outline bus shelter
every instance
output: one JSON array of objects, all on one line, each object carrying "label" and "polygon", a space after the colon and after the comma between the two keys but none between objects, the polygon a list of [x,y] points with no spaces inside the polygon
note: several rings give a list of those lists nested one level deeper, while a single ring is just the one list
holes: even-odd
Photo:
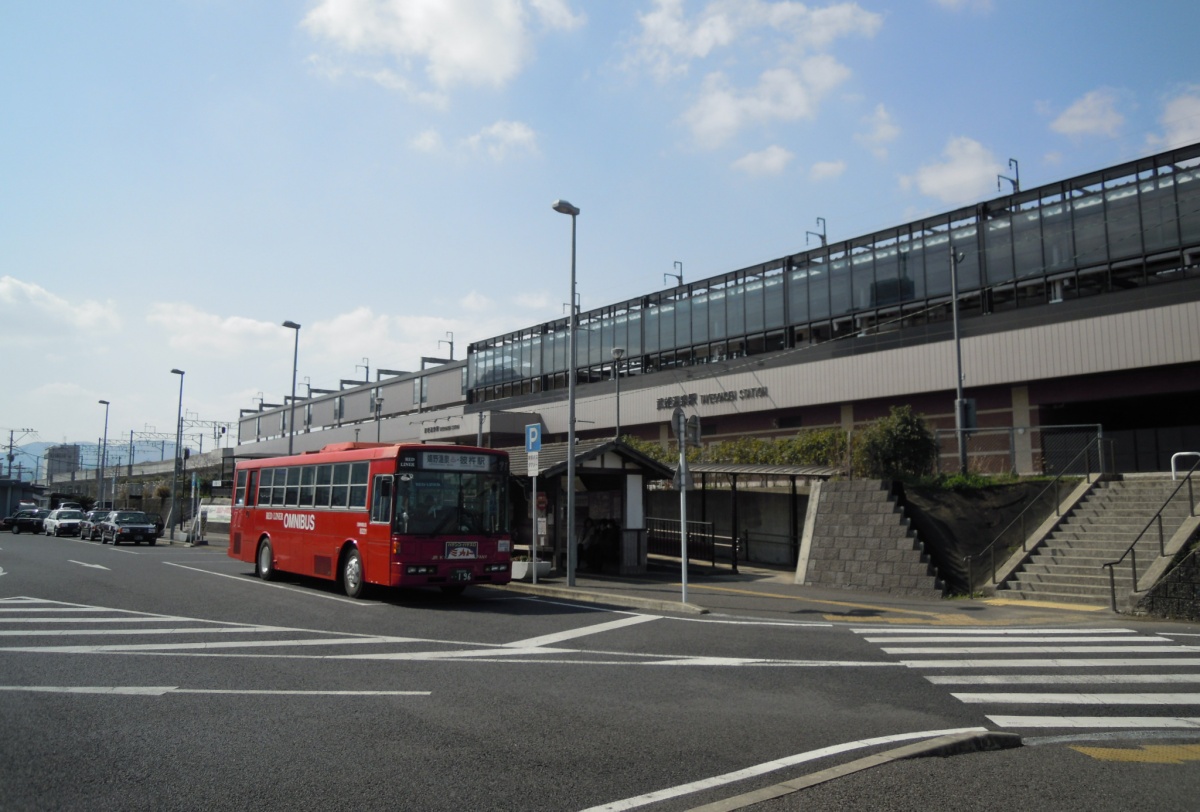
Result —
[{"label": "bus shelter", "polygon": [[[646,507],[648,482],[672,479],[673,470],[616,439],[575,442],[575,503],[575,525],[579,571],[615,574],[636,574],[646,571],[647,557]],[[537,491],[533,490],[533,477],[524,448],[508,448],[513,489],[514,536],[516,547],[529,550],[537,533],[537,558],[552,561],[559,572],[566,572],[567,545],[567,443],[543,444],[538,456]]]}]

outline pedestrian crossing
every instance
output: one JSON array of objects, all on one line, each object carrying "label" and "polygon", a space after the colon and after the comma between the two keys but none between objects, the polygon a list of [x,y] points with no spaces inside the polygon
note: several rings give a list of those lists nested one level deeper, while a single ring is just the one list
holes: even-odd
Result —
[{"label": "pedestrian crossing", "polygon": [[226,622],[78,604],[27,597],[0,598],[0,652],[49,653],[124,653],[155,654],[217,653],[251,649],[275,650],[289,648],[304,650],[320,647],[323,652],[332,653],[372,646],[416,642],[415,638],[337,633],[270,625]]},{"label": "pedestrian crossing", "polygon": [[1158,729],[1200,728],[1200,692],[1188,689],[1200,684],[1200,646],[1181,644],[1167,636],[1120,628],[1090,629],[1054,628],[890,628],[853,628],[864,641],[878,646],[883,653],[896,657],[901,665],[922,674],[933,685],[946,686],[957,701],[982,708],[987,719],[1001,729],[1028,730],[1056,728],[1111,729],[1153,728]]}]

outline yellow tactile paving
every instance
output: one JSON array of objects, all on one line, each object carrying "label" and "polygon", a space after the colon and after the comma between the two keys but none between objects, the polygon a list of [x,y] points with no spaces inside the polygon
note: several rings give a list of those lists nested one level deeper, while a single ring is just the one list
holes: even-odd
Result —
[{"label": "yellow tactile paving", "polygon": [[1146,745],[1136,748],[1114,748],[1073,746],[1070,748],[1095,759],[1107,761],[1165,764],[1181,764],[1200,760],[1200,744],[1180,744],[1176,745]]}]

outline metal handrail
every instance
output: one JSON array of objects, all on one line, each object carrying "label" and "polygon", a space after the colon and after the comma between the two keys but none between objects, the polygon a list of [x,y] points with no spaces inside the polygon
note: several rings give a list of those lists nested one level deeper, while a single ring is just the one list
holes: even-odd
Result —
[{"label": "metal handrail", "polygon": [[992,584],[996,584],[996,547],[1009,530],[1019,522],[1021,526],[1021,546],[1023,552],[1028,552],[1028,538],[1025,529],[1026,515],[1052,487],[1055,491],[1054,510],[1056,516],[1061,516],[1060,509],[1059,487],[1060,481],[1074,466],[1080,457],[1084,458],[1085,475],[1090,480],[1092,473],[1090,463],[1090,452],[1094,444],[1098,453],[1098,474],[1104,473],[1103,437],[1095,437],[1064,466],[1064,470],[1060,473],[1039,493],[1029,503],[1005,528],[998,533],[991,543],[976,556],[966,556],[964,560],[967,568],[967,578],[968,594],[974,594],[973,561],[986,555],[990,555],[991,573],[990,579]]},{"label": "metal handrail", "polygon": [[1115,567],[1123,562],[1128,556],[1131,565],[1132,591],[1137,592],[1138,579],[1135,547],[1152,526],[1157,526],[1157,531],[1160,556],[1165,555],[1165,542],[1162,521],[1162,514],[1186,483],[1188,487],[1188,507],[1190,516],[1196,516],[1196,505],[1193,488],[1192,478],[1200,464],[1200,459],[1198,459],[1156,512],[1119,559],[1102,564],[1100,568],[1108,568],[1110,579],[1110,604],[1113,612],[1118,612],[1117,605],[1115,579]]}]

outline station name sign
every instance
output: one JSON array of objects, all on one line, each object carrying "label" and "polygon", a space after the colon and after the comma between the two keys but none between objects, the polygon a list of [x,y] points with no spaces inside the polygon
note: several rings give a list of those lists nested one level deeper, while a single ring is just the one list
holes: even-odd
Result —
[{"label": "station name sign", "polygon": [[715,393],[702,394],[690,393],[657,399],[657,410],[672,410],[678,407],[690,407],[700,405],[710,405],[769,397],[768,387],[763,386],[724,391]]},{"label": "station name sign", "polygon": [[460,424],[454,425],[441,425],[427,426],[423,428],[423,433],[427,435],[458,431],[462,429]]}]

